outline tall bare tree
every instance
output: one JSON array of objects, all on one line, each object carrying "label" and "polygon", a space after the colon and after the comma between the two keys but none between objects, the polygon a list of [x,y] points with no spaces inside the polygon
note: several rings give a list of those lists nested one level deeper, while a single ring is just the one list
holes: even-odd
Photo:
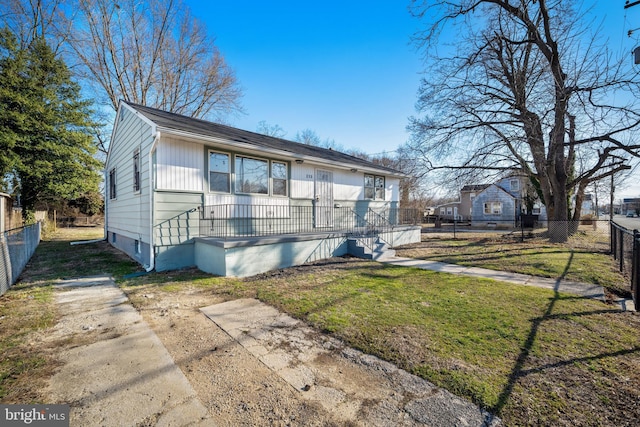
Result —
[{"label": "tall bare tree", "polygon": [[[430,169],[446,168],[460,174],[486,174],[518,169],[527,173],[542,199],[552,220],[568,220],[570,213],[569,198],[575,194],[577,216],[585,188],[591,183],[629,168],[629,158],[638,157],[640,146],[631,133],[640,125],[640,111],[635,104],[640,86],[637,72],[632,69],[629,57],[616,59],[604,44],[599,44],[598,34],[570,0],[445,0],[439,1],[413,1],[412,13],[427,22],[425,30],[415,38],[424,53],[427,69],[421,87],[417,107],[422,116],[410,118],[413,148],[420,153]],[[446,48],[438,44],[440,33],[453,29],[456,35],[456,47]],[[554,241],[567,240],[568,230],[563,227],[550,234]],[[629,94],[628,103],[621,103],[621,91]]]},{"label": "tall bare tree", "polygon": [[[96,122],[108,123],[120,99],[195,117],[220,120],[230,113],[241,111],[240,102],[242,94],[233,70],[229,67],[202,23],[191,15],[188,7],[180,0],[118,0],[0,0],[0,26],[8,26],[17,36],[24,49],[37,37],[45,38],[54,51],[63,57],[86,94],[102,104],[114,109],[97,109]],[[108,148],[108,132],[98,127],[94,131],[98,147],[105,154]]]},{"label": "tall bare tree", "polygon": [[0,22],[10,30],[16,37],[21,49],[28,49],[37,38],[44,38],[56,54],[65,41],[69,29],[64,27],[64,6],[65,0],[0,0]]},{"label": "tall bare tree", "polygon": [[104,92],[115,110],[120,99],[200,118],[206,117],[213,118],[239,109],[240,89],[233,71],[226,63],[203,24],[193,16],[182,0],[151,0],[142,2],[135,0],[74,0],[72,14],[67,10],[68,18],[74,25],[68,41],[78,60],[84,77],[96,83]]}]

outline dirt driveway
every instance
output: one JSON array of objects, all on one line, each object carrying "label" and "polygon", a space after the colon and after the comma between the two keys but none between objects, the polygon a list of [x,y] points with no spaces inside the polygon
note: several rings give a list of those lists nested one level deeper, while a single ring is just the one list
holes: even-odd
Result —
[{"label": "dirt driveway", "polygon": [[[207,425],[237,426],[241,425],[310,426],[466,425],[501,425],[499,421],[470,403],[373,357],[358,352],[255,300],[237,300],[228,302],[197,289],[186,289],[170,293],[141,288],[128,290],[129,296],[143,318],[135,323],[149,325],[190,385],[180,391],[183,397],[162,389],[159,397],[150,396],[153,390],[139,390],[124,386],[113,392],[103,380],[97,383],[100,391],[109,390],[109,405],[100,405],[101,396],[92,390],[92,383],[102,368],[83,370],[72,364],[82,363],[76,358],[68,358],[51,383],[49,401],[63,403],[70,395],[69,387],[77,389],[71,411],[84,426],[83,417],[99,415],[103,420],[94,425],[109,425],[108,411],[115,405],[122,406],[117,411],[128,414],[132,425]],[[82,333],[73,335],[60,350],[61,354],[74,354],[80,349],[92,346],[102,349],[112,365],[122,356],[122,341],[129,346],[136,341],[127,337],[125,332],[96,319],[90,306],[91,297],[84,297],[85,311],[76,327]],[[115,298],[111,312],[126,311],[129,300]],[[146,416],[143,407],[137,412],[125,409],[139,407],[136,396],[147,406],[161,405]],[[60,304],[62,319],[69,322],[70,310],[78,313],[78,307]],[[143,362],[152,355],[141,348],[139,356]],[[179,371],[168,382],[182,381]],[[164,409],[165,402],[172,402],[171,412]],[[135,360],[126,360],[132,366],[139,366]],[[61,387],[63,373],[68,385]],[[149,387],[162,388],[161,384],[154,383]],[[64,290],[57,290],[58,298]]]}]

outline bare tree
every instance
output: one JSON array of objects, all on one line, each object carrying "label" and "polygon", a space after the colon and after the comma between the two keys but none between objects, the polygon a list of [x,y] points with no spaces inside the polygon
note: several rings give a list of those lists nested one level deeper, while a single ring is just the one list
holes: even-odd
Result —
[{"label": "bare tree", "polygon": [[[418,18],[430,20],[424,32],[416,35],[416,41],[424,53],[428,69],[420,90],[418,110],[423,116],[411,118],[412,145],[432,171],[445,168],[460,175],[497,174],[510,170],[524,170],[538,191],[552,220],[568,220],[570,213],[569,198],[575,194],[577,216],[585,188],[592,183],[629,168],[629,158],[638,157],[640,146],[633,138],[632,131],[640,125],[640,115],[634,103],[640,86],[637,72],[630,67],[629,58],[614,59],[604,44],[597,44],[597,34],[569,0],[459,0],[414,2],[411,9]],[[438,35],[452,25],[457,33],[457,47],[448,49],[438,46]],[[628,104],[614,104],[614,94],[624,90],[632,95]],[[550,235],[554,241],[566,241],[569,232],[563,227]]]},{"label": "bare tree", "polygon": [[335,140],[328,138],[322,140],[316,132],[311,129],[307,128],[297,132],[294,138],[294,141],[309,145],[317,146],[323,148],[331,149],[345,152],[347,151],[342,145],[338,144]]},{"label": "bare tree", "polygon": [[68,28],[61,24],[65,21],[63,12],[65,0],[0,0],[0,22],[15,34],[22,49],[27,49],[36,38],[41,37],[46,39],[54,53],[58,53],[68,34]]},{"label": "bare tree", "polygon": [[269,125],[266,121],[263,120],[257,123],[256,132],[261,134],[275,137],[279,138],[283,138],[287,132],[281,127],[277,124],[273,125]]},{"label": "bare tree", "polygon": [[93,82],[106,96],[114,110],[120,99],[198,118],[214,118],[238,110],[241,94],[233,70],[228,66],[201,22],[192,16],[186,5],[180,0],[153,0],[142,2],[135,0],[123,0],[116,2],[108,0],[75,0],[67,11],[67,20],[73,24],[68,43],[78,61],[79,71],[84,78]]}]

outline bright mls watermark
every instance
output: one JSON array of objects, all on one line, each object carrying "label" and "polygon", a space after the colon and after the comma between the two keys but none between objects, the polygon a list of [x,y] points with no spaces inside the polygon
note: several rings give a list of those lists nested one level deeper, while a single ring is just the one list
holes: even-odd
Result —
[{"label": "bright mls watermark", "polygon": [[6,404],[0,404],[0,425],[4,427],[23,426],[27,425],[32,426],[61,427],[69,427],[69,405],[62,404],[42,405],[28,405]]}]

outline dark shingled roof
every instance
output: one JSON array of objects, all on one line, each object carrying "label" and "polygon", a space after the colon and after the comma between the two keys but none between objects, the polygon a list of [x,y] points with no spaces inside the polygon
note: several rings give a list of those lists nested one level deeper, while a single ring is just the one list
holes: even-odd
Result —
[{"label": "dark shingled roof", "polygon": [[489,184],[480,184],[476,185],[466,185],[462,187],[461,191],[481,191],[489,187],[491,185]]},{"label": "dark shingled roof", "polygon": [[290,153],[292,157],[298,156],[319,158],[334,163],[346,164],[350,166],[373,168],[396,175],[404,175],[403,173],[391,168],[385,167],[341,152],[300,143],[252,132],[165,111],[133,103],[122,101],[146,117],[160,127],[174,130],[187,132],[199,135],[224,139],[236,142],[249,144],[260,148],[284,151]]}]

